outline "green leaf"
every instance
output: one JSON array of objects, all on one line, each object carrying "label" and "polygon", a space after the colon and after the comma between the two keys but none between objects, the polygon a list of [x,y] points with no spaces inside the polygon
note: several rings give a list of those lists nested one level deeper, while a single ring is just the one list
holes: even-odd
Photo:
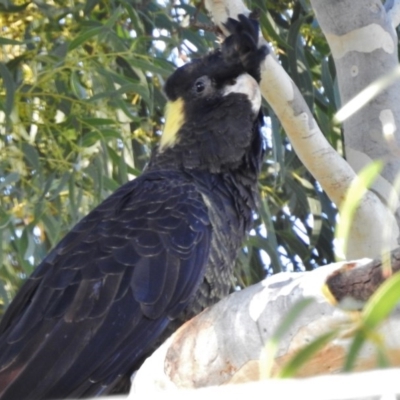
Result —
[{"label": "green leaf", "polygon": [[329,60],[325,59],[321,59],[321,72],[322,70],[321,78],[324,89],[324,91],[329,100],[330,105],[334,108],[336,109],[337,108],[335,95],[334,90],[334,85],[332,77],[330,73],[329,64]]},{"label": "green leaf", "polygon": [[71,178],[68,182],[69,190],[68,189],[69,207],[69,213],[71,216],[73,222],[77,221],[79,218],[79,210],[78,212],[79,202],[77,205],[77,197],[75,187],[75,174],[71,174]]},{"label": "green leaf", "polygon": [[15,5],[9,1],[5,0],[1,2],[0,3],[0,12],[9,13],[20,13],[32,2],[28,1],[24,4],[20,5]]},{"label": "green leaf", "polygon": [[279,165],[281,169],[283,168],[282,174],[284,174],[284,155],[283,142],[281,134],[281,125],[274,111],[268,106],[269,113],[271,120],[272,138],[273,142],[273,146],[272,146],[274,161]]},{"label": "green leaf", "polygon": [[1,37],[0,38],[0,45],[21,45],[26,44],[26,41],[21,41],[7,38]]},{"label": "green leaf", "polygon": [[43,214],[42,217],[42,221],[44,225],[47,239],[49,240],[52,246],[56,245],[59,239],[60,227],[60,225],[54,217],[50,215]]},{"label": "green leaf", "polygon": [[300,35],[300,29],[302,25],[306,20],[307,16],[305,16],[295,21],[291,26],[289,30],[288,41],[290,48],[288,51],[288,57],[293,79],[299,88],[310,109],[313,110],[313,102],[314,92],[309,65],[304,53],[304,44]]},{"label": "green leaf", "polygon": [[268,203],[266,199],[262,199],[261,206],[259,210],[260,214],[265,225],[267,230],[267,235],[268,243],[272,247],[266,250],[271,259],[271,263],[274,273],[283,271],[283,267],[282,263],[281,258],[276,250],[278,247],[278,242],[275,230],[272,221],[272,215]]},{"label": "green leaf", "polygon": [[80,46],[87,41],[103,32],[104,28],[103,26],[97,26],[99,27],[92,28],[85,31],[80,34],[76,37],[70,42],[68,47],[68,51],[71,51]]},{"label": "green leaf", "polygon": [[386,319],[400,301],[400,272],[398,272],[385,281],[383,283],[371,297],[365,306],[362,312],[362,318],[363,324],[370,329],[374,329],[385,319]]},{"label": "green leaf", "polygon": [[[182,37],[186,42],[183,43],[190,49],[190,51],[198,53],[203,54],[207,53],[210,49],[204,43],[204,42],[199,34],[199,32],[194,31],[190,29],[184,29],[186,30],[182,30]],[[194,47],[189,45],[191,44],[193,45],[197,48],[192,48]]]},{"label": "green leaf", "polygon": [[104,187],[111,192],[113,192],[118,189],[121,185],[113,179],[103,175]]},{"label": "green leaf", "polygon": [[273,340],[279,341],[282,336],[286,334],[295,321],[302,313],[308,307],[315,302],[315,299],[308,297],[302,299],[295,303],[281,321],[275,331],[272,337]]},{"label": "green leaf", "polygon": [[336,255],[337,259],[342,259],[342,254],[346,254],[346,251],[350,229],[355,213],[365,193],[379,174],[382,169],[384,164],[381,160],[375,160],[361,170],[358,175],[353,181],[340,208],[340,220],[336,228],[335,235],[336,242],[342,247],[336,249]]},{"label": "green leaf", "polygon": [[109,156],[112,161],[113,165],[119,165],[122,163],[124,163],[126,167],[128,173],[133,175],[135,176],[139,176],[141,175],[141,171],[139,169],[131,167],[131,166],[127,164],[121,155],[117,153],[114,149],[108,146],[107,148]]},{"label": "green leaf", "polygon": [[78,99],[86,99],[88,96],[86,89],[83,87],[81,83],[78,75],[76,71],[72,71],[70,77],[70,82],[72,90],[72,91]]},{"label": "green leaf", "polygon": [[[0,209],[0,230],[5,229],[5,228],[11,220],[11,215],[6,212],[6,210],[3,210],[1,207]],[[0,237],[2,236],[0,233]],[[0,260],[2,259],[1,257]],[[1,252],[1,248],[0,250]]]},{"label": "green leaf", "polygon": [[121,138],[121,134],[118,131],[110,129],[101,129],[103,130],[88,132],[90,133],[85,134],[82,140],[81,145],[84,147],[89,147],[93,145],[99,140],[103,140],[107,141],[111,139],[116,139]]},{"label": "green leaf", "polygon": [[173,65],[165,61],[165,60],[161,62],[156,59],[142,58],[132,57],[127,58],[133,68],[134,67],[141,69],[143,71],[150,72],[163,75],[164,76],[168,76],[175,68]]},{"label": "green leaf", "polygon": [[12,75],[5,64],[0,62],[0,75],[3,81],[3,85],[5,89],[6,94],[5,99],[4,111],[7,117],[10,117],[12,110],[13,110],[15,93],[15,86]]},{"label": "green leaf", "polygon": [[282,378],[287,378],[295,376],[298,371],[319,351],[323,349],[326,345],[336,337],[338,332],[334,329],[333,331],[325,333],[314,340],[306,346],[297,352],[295,356],[284,366],[280,372],[279,377]]},{"label": "green leaf", "polygon": [[135,114],[133,107],[125,101],[121,99],[116,99],[115,102],[119,109],[121,109],[128,118],[133,119],[137,118],[137,114]]},{"label": "green leaf", "polygon": [[83,118],[81,119],[82,123],[95,127],[106,125],[115,125],[117,124],[115,120],[111,119],[103,118],[93,118],[89,117],[87,118]]},{"label": "green leaf", "polygon": [[118,89],[112,91],[104,92],[92,96],[89,100],[91,102],[97,101],[104,98],[112,98],[114,101],[116,96],[123,94],[128,93],[128,92],[137,94],[143,98],[146,102],[150,102],[149,93],[147,87],[140,84],[130,82],[125,84]]},{"label": "green leaf", "polygon": [[137,36],[143,35],[145,31],[143,24],[136,10],[131,5],[128,1],[122,0],[121,3],[125,8],[128,13],[130,19],[133,26],[134,31],[135,31]]},{"label": "green leaf", "polygon": [[[92,102],[104,98],[111,98],[115,102],[119,99],[117,95],[130,92],[138,94],[148,103],[151,102],[149,89],[146,81],[143,82],[132,79],[103,68],[97,68],[98,72],[108,80],[108,81],[113,83],[113,87],[110,87],[110,91],[104,91],[97,93],[88,100]],[[118,84],[121,88],[115,89],[115,88],[114,84]]]},{"label": "green leaf", "polygon": [[22,143],[22,150],[24,154],[24,155],[31,166],[33,170],[39,171],[40,169],[39,156],[37,151],[33,146],[28,143]]},{"label": "green leaf", "polygon": [[361,331],[357,331],[353,339],[347,354],[343,369],[343,371],[348,372],[353,370],[355,362],[360,351],[366,339],[364,333]]},{"label": "green leaf", "polygon": [[30,260],[31,257],[33,257],[35,249],[35,241],[33,233],[31,230],[31,229],[26,228],[27,240],[27,245],[26,250],[24,254],[24,259],[26,260]]},{"label": "green leaf", "polygon": [[93,9],[100,1],[101,0],[86,0],[85,3],[84,11],[85,15],[91,16],[90,15],[90,14]]},{"label": "green leaf", "polygon": [[[4,284],[2,283],[4,282],[0,281],[0,299],[1,299],[3,304],[0,303],[3,309],[6,309],[8,306],[10,302],[9,300],[9,296]],[[0,247],[2,243],[0,241]],[[7,286],[9,286],[8,284]]]},{"label": "green leaf", "polygon": [[284,48],[289,50],[290,46],[286,41],[282,39],[278,32],[279,30],[275,25],[275,24],[269,12],[265,12],[267,13],[261,13],[260,17],[261,29],[263,33],[263,36],[268,37],[268,36],[273,40],[277,42],[280,47]]},{"label": "green leaf", "polygon": [[297,318],[302,314],[304,310],[312,304],[315,300],[311,298],[304,298],[294,304],[288,312],[284,316],[275,330],[272,336],[265,346],[264,353],[266,358],[263,361],[263,368],[262,372],[264,377],[270,377],[274,358],[278,349],[279,343],[281,339],[289,330]]},{"label": "green leaf", "polygon": [[9,185],[11,185],[14,183],[18,182],[20,178],[20,174],[16,172],[11,172],[2,180],[0,180],[0,190],[2,190]]},{"label": "green leaf", "polygon": [[106,22],[104,26],[105,26],[111,29],[117,22],[120,17],[123,13],[123,10],[121,6],[117,6],[117,7],[114,11],[111,16],[108,17]]}]

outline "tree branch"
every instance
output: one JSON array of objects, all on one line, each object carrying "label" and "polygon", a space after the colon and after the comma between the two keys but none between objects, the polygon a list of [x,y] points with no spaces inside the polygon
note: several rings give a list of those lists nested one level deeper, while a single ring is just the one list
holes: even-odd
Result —
[{"label": "tree branch", "polygon": [[327,278],[326,286],[329,291],[337,303],[344,309],[348,310],[361,309],[364,304],[372,295],[388,276],[385,275],[383,266],[388,260],[391,268],[390,274],[400,271],[400,247],[391,252],[390,256],[383,259],[376,259],[361,267],[355,268],[356,264],[348,264],[343,268],[339,269]]},{"label": "tree branch", "polygon": [[[145,362],[134,378],[132,391],[138,394],[147,393],[149,387],[157,389],[184,388],[198,388],[206,386],[253,381],[277,375],[281,369],[300,349],[322,335],[337,330],[337,336],[307,362],[296,375],[301,377],[340,372],[352,341],[351,332],[358,327],[357,313],[346,312],[332,305],[323,294],[323,288],[328,277],[338,270],[343,271],[369,268],[375,270],[369,259],[354,262],[335,264],[306,273],[281,273],[268,278],[260,283],[239,292],[234,293],[185,324],[176,332],[149,358]],[[400,338],[398,334],[400,327],[400,316],[395,314],[381,326],[377,334],[385,344],[390,365],[400,365]],[[292,320],[289,327],[279,336],[275,354],[272,340],[281,321],[293,307],[306,298],[313,298],[312,303]],[[355,366],[356,370],[370,369],[377,365],[376,349],[373,344],[367,342],[363,347]]]},{"label": "tree branch", "polygon": [[[371,242],[373,251],[363,255],[374,257],[398,246],[400,217],[398,191],[398,175],[400,171],[400,162],[398,157],[400,116],[400,82],[393,79],[390,85],[385,88],[381,87],[372,99],[359,110],[354,110],[343,123],[346,158],[356,173],[374,160],[380,159],[385,162],[381,175],[374,182],[370,191],[376,194],[372,210],[379,210],[378,216],[374,219],[363,213],[359,222],[355,221],[361,230],[363,225],[366,238],[371,233],[369,240],[376,240],[375,245]],[[336,68],[339,87],[342,104],[347,104],[360,92],[370,85],[374,86],[395,69],[398,64],[397,43],[398,39],[390,18],[380,0],[374,0],[367,4],[364,0],[348,0],[337,2],[326,0],[311,0],[311,4],[316,14],[318,21],[331,49]],[[393,12],[397,12],[398,0],[385,4]],[[362,257],[363,253],[355,252],[351,256]],[[372,229],[365,229],[365,227],[375,227]],[[380,239],[378,231],[382,233]]]}]

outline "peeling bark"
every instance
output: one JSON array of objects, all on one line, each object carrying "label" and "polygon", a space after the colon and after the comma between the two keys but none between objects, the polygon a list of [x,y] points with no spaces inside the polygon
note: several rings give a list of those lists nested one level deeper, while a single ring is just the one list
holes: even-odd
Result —
[{"label": "peeling bark", "polygon": [[[376,259],[367,264],[360,267],[356,268],[357,264],[347,263],[344,268],[338,270],[328,277],[326,282],[327,288],[337,303],[341,304],[342,308],[359,310],[378,288],[391,274],[400,271],[400,248],[391,252],[389,259],[385,257],[383,262],[382,259]],[[382,265],[389,260],[391,269],[389,276],[386,276]]]}]

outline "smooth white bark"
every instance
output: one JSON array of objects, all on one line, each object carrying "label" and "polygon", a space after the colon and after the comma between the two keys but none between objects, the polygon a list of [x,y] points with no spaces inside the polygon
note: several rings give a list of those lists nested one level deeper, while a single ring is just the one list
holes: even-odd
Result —
[{"label": "smooth white bark", "polygon": [[[346,108],[346,117],[343,123],[346,159],[356,173],[374,160],[384,160],[384,167],[380,175],[371,188],[370,193],[375,193],[375,200],[366,203],[365,212],[358,210],[359,220],[355,219],[356,231],[362,230],[370,235],[369,242],[376,239],[375,247],[379,251],[395,248],[398,244],[400,219],[398,194],[400,187],[398,179],[400,168],[400,160],[398,156],[400,152],[400,83],[398,70],[397,35],[394,27],[397,23],[399,2],[393,0],[388,2],[388,12],[380,0],[345,0],[338,2],[327,0],[311,0],[311,4],[332,52],[336,67],[340,95],[342,103]],[[374,206],[369,210],[373,217],[367,215],[369,203]],[[385,232],[380,240],[378,231]],[[363,250],[356,239],[356,247]],[[351,256],[361,256],[358,252]]]}]

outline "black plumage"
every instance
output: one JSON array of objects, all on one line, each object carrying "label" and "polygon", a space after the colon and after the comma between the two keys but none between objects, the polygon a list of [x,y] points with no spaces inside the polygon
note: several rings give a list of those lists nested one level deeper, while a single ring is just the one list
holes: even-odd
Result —
[{"label": "black plumage", "polygon": [[140,177],[124,185],[78,223],[47,256],[25,283],[6,312],[0,324],[0,400],[44,399],[93,396],[109,393],[123,379],[129,376],[160,341],[181,323],[228,294],[232,283],[232,267],[245,235],[250,228],[257,195],[257,179],[262,156],[261,121],[259,113],[260,97],[257,83],[246,72],[258,79],[259,69],[254,67],[265,55],[265,48],[257,49],[257,32],[252,21],[240,16],[240,22],[229,21],[228,27],[233,33],[221,49],[179,69],[167,80],[165,90],[170,102],[182,116],[166,115],[176,120],[167,140],[154,150],[149,165]]}]

